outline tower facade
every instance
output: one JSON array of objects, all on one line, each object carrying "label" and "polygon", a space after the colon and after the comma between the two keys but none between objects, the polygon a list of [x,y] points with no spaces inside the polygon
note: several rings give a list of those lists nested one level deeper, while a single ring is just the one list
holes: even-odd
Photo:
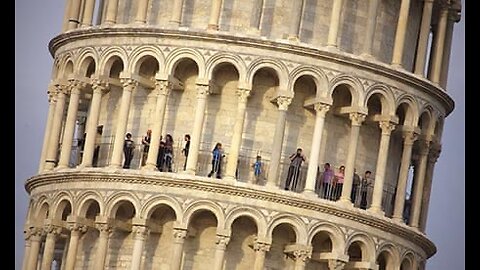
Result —
[{"label": "tower facade", "polygon": [[25,186],[30,198],[25,225],[24,270],[83,269],[239,270],[244,269],[353,269],[410,270],[425,269],[426,262],[437,250],[425,233],[434,167],[440,153],[443,123],[455,104],[446,91],[447,76],[454,23],[460,21],[460,0],[344,0],[67,0],[61,33],[52,39],[49,46],[54,62],[48,93],[49,109],[38,173],[27,180]]}]

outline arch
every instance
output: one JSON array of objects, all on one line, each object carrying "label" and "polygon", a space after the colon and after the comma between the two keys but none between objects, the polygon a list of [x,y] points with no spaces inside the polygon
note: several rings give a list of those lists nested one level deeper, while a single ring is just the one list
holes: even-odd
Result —
[{"label": "arch", "polygon": [[97,191],[93,190],[88,190],[90,191],[83,192],[79,197],[77,200],[78,209],[78,213],[75,214],[78,216],[85,217],[89,206],[88,201],[92,200],[97,202],[99,206],[100,210],[99,216],[100,215],[105,215],[105,206],[103,202],[101,194]]},{"label": "arch", "polygon": [[288,69],[283,62],[268,58],[258,58],[249,65],[247,69],[247,83],[252,86],[253,82],[253,79],[256,72],[262,68],[266,67],[274,70],[279,80],[279,89],[282,91],[288,91],[293,97],[293,92],[289,90],[288,85]]},{"label": "arch", "polygon": [[395,266],[395,265],[399,265],[399,260],[400,256],[399,255],[399,251],[397,247],[392,243],[388,242],[383,242],[385,243],[380,244],[378,248],[377,249],[376,260],[377,260],[381,253],[384,252],[388,253],[391,259],[392,259],[392,263],[391,264]]},{"label": "arch", "polygon": [[[72,215],[73,211],[73,207],[71,202],[66,198],[64,198],[60,201],[59,201],[55,208],[53,210],[53,214],[51,218],[58,220],[62,220],[66,221],[68,217],[68,215]],[[69,206],[70,213],[66,212]]]},{"label": "arch", "polygon": [[336,87],[343,84],[348,86],[350,93],[352,97],[352,106],[363,106],[363,102],[365,99],[364,95],[364,91],[362,83],[356,78],[352,76],[344,74],[342,74],[337,76],[330,81],[330,83],[327,96],[332,98],[333,93]]},{"label": "arch", "polygon": [[271,239],[273,237],[272,235],[274,228],[283,223],[289,224],[293,229],[296,235],[296,243],[299,244],[303,244],[307,245],[307,233],[305,228],[305,224],[303,223],[301,219],[296,216],[289,214],[282,214],[272,219],[267,225],[267,238]]},{"label": "arch", "polygon": [[340,254],[343,254],[343,250],[345,250],[345,246],[344,235],[342,231],[338,227],[333,224],[326,222],[321,222],[317,224],[316,224],[309,229],[307,243],[311,243],[316,234],[323,232],[327,233],[329,236],[333,247],[332,252]]},{"label": "arch", "polygon": [[135,217],[138,217],[139,211],[138,212],[139,206],[139,201],[134,194],[129,193],[125,192],[120,192],[115,194],[110,198],[106,200],[106,209],[105,213],[107,217],[114,217],[113,215],[115,214],[119,206],[122,201],[126,201],[130,202],[133,206],[135,211]]},{"label": "arch", "polygon": [[403,95],[398,98],[397,102],[396,111],[403,103],[408,108],[405,119],[404,124],[405,126],[409,126],[416,127],[418,122],[419,114],[419,110],[417,101],[410,95],[406,94],[404,95]]},{"label": "arch", "polygon": [[443,134],[444,122],[444,116],[442,115],[438,115],[438,116],[436,119],[435,127],[434,131],[434,135],[438,143],[440,143]]},{"label": "arch", "polygon": [[135,48],[131,54],[130,57],[130,62],[127,70],[129,70],[134,74],[139,74],[139,70],[141,65],[143,61],[141,61],[144,57],[149,56],[150,56],[156,60],[159,68],[158,74],[159,72],[164,65],[165,63],[165,57],[163,53],[158,47],[154,46],[140,46],[142,47]]},{"label": "arch", "polygon": [[61,74],[60,78],[67,80],[70,74],[74,74],[74,63],[72,59],[68,59],[61,67]]},{"label": "arch", "polygon": [[201,210],[206,210],[212,212],[215,216],[217,220],[217,228],[225,228],[225,216],[221,207],[221,206],[211,201],[203,200],[199,200],[191,203],[186,207],[184,213],[182,223],[183,226],[187,227],[195,213],[196,213]]},{"label": "arch", "polygon": [[43,201],[37,205],[36,214],[35,212],[35,217],[34,217],[36,221],[43,222],[43,220],[50,217],[51,216],[50,205],[45,199],[44,201]]},{"label": "arch", "polygon": [[61,191],[55,195],[52,199],[52,208],[53,218],[58,218],[61,213],[59,212],[63,212],[64,208],[62,208],[62,204],[66,201],[70,204],[72,210],[70,214],[74,214],[73,196],[66,191]]},{"label": "arch", "polygon": [[165,74],[173,74],[175,69],[177,65],[182,59],[186,58],[190,59],[196,63],[198,68],[198,78],[205,78],[205,60],[202,54],[196,50],[188,48],[177,48],[170,53],[166,58],[165,63]]},{"label": "arch", "polygon": [[434,118],[433,109],[430,105],[426,105],[421,111],[421,114],[420,114],[418,126],[421,130],[422,135],[426,135],[428,136],[433,134],[434,132],[434,127],[435,123]]},{"label": "arch", "polygon": [[259,210],[250,207],[242,206],[238,206],[231,210],[226,214],[225,223],[225,230],[231,230],[232,225],[235,220],[240,217],[243,216],[251,217],[254,221],[257,227],[257,236],[262,237],[266,237],[267,223],[264,217]]},{"label": "arch", "polygon": [[[408,250],[407,250],[402,254],[401,258],[400,263],[399,265],[401,270],[414,270],[413,267],[415,264],[415,257],[412,251]],[[402,267],[405,262],[406,262],[410,265],[409,266],[407,269],[403,268]]]},{"label": "arch", "polygon": [[299,66],[290,73],[288,82],[289,82],[288,88],[293,92],[294,86],[297,80],[302,76],[308,76],[312,78],[316,86],[316,97],[327,97],[328,91],[328,79],[324,72],[318,68],[311,66]]},{"label": "arch", "polygon": [[[223,63],[229,63],[233,65],[236,69],[239,76],[239,82],[246,82],[247,69],[246,64],[240,56],[229,53],[219,52],[209,58],[206,62],[206,78],[211,81],[215,68],[219,65]],[[251,83],[250,86],[251,89]]]},{"label": "arch", "polygon": [[122,61],[123,67],[124,65],[124,71],[128,71],[125,69],[128,65],[127,57],[127,53],[124,48],[118,47],[110,47],[105,50],[100,56],[101,61],[99,62],[97,70],[98,74],[98,75],[102,75],[107,77],[109,76],[109,72],[113,63],[114,58],[118,58]]},{"label": "arch", "polygon": [[72,66],[74,57],[72,53],[72,52],[69,51],[61,55],[59,55],[59,58],[57,63],[58,65],[58,71],[56,79],[66,78],[65,69],[68,62],[72,62]]},{"label": "arch", "polygon": [[367,107],[368,100],[374,95],[377,94],[381,96],[380,101],[381,101],[382,109],[382,115],[395,115],[395,110],[394,112],[395,106],[395,99],[393,93],[393,91],[387,86],[379,83],[375,83],[375,84],[369,87],[366,92],[366,97],[364,101],[364,107]]},{"label": "arch", "polygon": [[355,242],[359,242],[363,244],[365,248],[365,250],[362,249],[362,261],[365,261],[374,262],[376,259],[375,245],[373,239],[368,235],[362,232],[356,232],[358,233],[354,233],[347,239],[345,248],[344,253],[348,255],[348,250],[351,245]]},{"label": "arch", "polygon": [[[76,65],[74,67],[75,73],[78,74],[82,75],[86,77],[85,74],[87,73],[87,69],[89,64],[87,59],[91,58],[94,64],[96,69],[98,68],[98,61],[99,57],[97,52],[96,52],[94,48],[90,47],[82,48],[82,49],[77,57]],[[95,70],[94,74],[98,71],[96,70]]]},{"label": "arch", "polygon": [[142,218],[148,219],[153,213],[158,206],[163,205],[169,206],[174,212],[176,216],[176,218],[178,222],[182,221],[183,217],[183,213],[182,208],[179,202],[175,199],[171,197],[164,195],[158,195],[151,198],[147,201],[145,202],[143,206],[140,210],[139,216]]}]

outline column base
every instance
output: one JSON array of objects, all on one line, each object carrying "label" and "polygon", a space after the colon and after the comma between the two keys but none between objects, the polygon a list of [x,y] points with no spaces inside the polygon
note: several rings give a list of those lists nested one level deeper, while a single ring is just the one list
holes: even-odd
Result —
[{"label": "column base", "polygon": [[403,221],[403,217],[393,216],[392,215],[392,220],[399,223],[405,224],[404,219]]},{"label": "column base", "polygon": [[348,207],[354,207],[354,205],[351,201],[350,198],[343,198],[341,197],[338,201],[337,203],[343,206]]},{"label": "column base", "polygon": [[377,207],[371,207],[367,209],[367,212],[371,213],[371,214],[384,216],[385,214],[383,210],[381,208]]},{"label": "column base", "polygon": [[399,63],[391,63],[391,67],[397,69],[404,70],[404,67]]},{"label": "column base", "polygon": [[207,30],[209,30],[218,31],[219,29],[218,25],[214,24],[210,24],[207,26]]},{"label": "column base", "polygon": [[221,179],[221,180],[228,184],[231,184],[232,185],[236,183],[236,179],[234,177],[230,176],[226,176]]},{"label": "column base", "polygon": [[180,172],[183,174],[190,175],[194,175],[196,174],[195,170],[189,169],[184,170],[186,171]]},{"label": "column base", "polygon": [[301,194],[311,199],[318,199],[318,194],[316,193],[312,190],[305,189]]},{"label": "column base", "polygon": [[142,167],[141,168],[142,171],[154,171],[158,170],[155,164],[147,164]]}]

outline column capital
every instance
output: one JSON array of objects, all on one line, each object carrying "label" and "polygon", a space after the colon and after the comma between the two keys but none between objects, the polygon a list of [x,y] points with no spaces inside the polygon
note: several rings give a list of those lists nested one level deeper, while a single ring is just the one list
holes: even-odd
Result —
[{"label": "column capital", "polygon": [[80,89],[85,88],[87,85],[88,84],[80,80],[76,79],[69,79],[68,82],[68,90],[72,93],[78,94],[80,93]]},{"label": "column capital", "polygon": [[329,270],[341,270],[345,268],[346,263],[347,262],[336,259],[329,259],[328,262],[328,266]]},{"label": "column capital", "polygon": [[352,112],[350,113],[349,114],[349,118],[351,121],[351,125],[354,126],[360,126],[364,121],[367,115],[363,113],[357,112]]},{"label": "column capital", "polygon": [[209,89],[209,85],[201,84],[196,84],[197,96],[197,98],[206,98],[210,93]]},{"label": "column capital", "polygon": [[312,252],[312,248],[310,247],[304,247],[306,248],[302,248],[294,250],[291,253],[295,260],[295,261],[300,260],[304,262],[305,262],[311,258]]},{"label": "column capital", "polygon": [[379,124],[379,126],[382,132],[382,135],[390,135],[393,130],[394,130],[396,125],[393,122],[389,121],[380,121]]},{"label": "column capital", "polygon": [[139,82],[136,80],[132,78],[120,78],[120,81],[123,87],[124,91],[132,91],[138,86]]},{"label": "column capital", "polygon": [[31,227],[26,230],[27,232],[28,230],[28,238],[31,239],[29,240],[40,241],[43,236],[45,233],[44,229],[39,227]]},{"label": "column capital", "polygon": [[437,143],[432,143],[430,149],[428,156],[429,162],[434,163],[436,163],[441,152],[441,145]]},{"label": "column capital", "polygon": [[96,91],[100,91],[100,93],[102,93],[106,91],[109,86],[109,83],[102,79],[98,78],[92,78],[91,81],[92,88],[95,94]]},{"label": "column capital", "polygon": [[145,240],[148,235],[149,235],[150,231],[150,230],[147,226],[139,225],[135,225],[131,227],[133,228],[132,229],[131,233],[134,233],[133,238],[137,240]]},{"label": "column capital", "polygon": [[413,145],[413,144],[418,138],[418,133],[414,131],[403,131],[402,134],[402,136],[404,140],[404,145]]},{"label": "column capital", "polygon": [[431,141],[423,139],[419,139],[418,142],[418,152],[421,156],[425,156],[428,155],[430,148]]},{"label": "column capital", "polygon": [[288,110],[288,106],[290,105],[292,101],[292,97],[280,96],[277,98],[277,102],[279,109],[280,110],[284,111]]},{"label": "column capital", "polygon": [[186,238],[187,233],[187,229],[177,228],[173,228],[173,239],[175,243],[183,243],[185,238]]},{"label": "column capital", "polygon": [[173,83],[168,80],[156,80],[155,83],[155,88],[158,92],[159,95],[169,96],[172,90]]},{"label": "column capital", "polygon": [[56,97],[58,92],[57,89],[53,88],[48,90],[47,89],[48,101],[50,103],[56,103]]},{"label": "column capital", "polygon": [[230,240],[230,238],[229,236],[221,235],[216,235],[216,245],[217,249],[222,249],[224,250],[228,244]]},{"label": "column capital", "polygon": [[236,91],[236,95],[238,96],[239,102],[244,103],[246,103],[251,92],[251,89],[242,88],[238,88]]},{"label": "column capital", "polygon": [[53,235],[55,236],[60,235],[62,231],[62,227],[56,225],[50,224],[45,224],[43,228],[45,234],[49,235]]},{"label": "column capital", "polygon": [[319,114],[323,117],[325,117],[326,114],[329,110],[331,106],[331,105],[325,103],[319,102],[313,105],[315,111],[317,115]]},{"label": "column capital", "polygon": [[77,222],[72,222],[67,224],[67,228],[72,232],[70,233],[76,232],[80,233],[84,233],[88,230],[88,226]]},{"label": "column capital", "polygon": [[105,223],[95,223],[95,228],[101,232],[99,233],[106,233],[110,234],[113,230],[113,226],[111,224]]},{"label": "column capital", "polygon": [[255,251],[268,252],[270,250],[271,244],[263,242],[255,241],[253,245],[254,252]]}]

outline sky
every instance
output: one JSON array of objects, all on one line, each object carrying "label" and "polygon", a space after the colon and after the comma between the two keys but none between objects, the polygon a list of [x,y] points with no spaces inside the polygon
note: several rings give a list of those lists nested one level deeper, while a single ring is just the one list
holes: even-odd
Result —
[{"label": "sky", "polygon": [[[48,42],[61,31],[65,0],[15,0],[15,196],[15,269],[21,269],[24,249],[23,227],[25,220],[28,203],[28,195],[24,187],[25,180],[37,173],[48,110],[47,90],[52,70],[53,60],[48,50]],[[465,269],[465,11],[464,0],[462,0],[462,20],[455,25],[452,44],[447,91],[455,102],[455,109],[445,120],[442,142],[442,151],[435,168],[426,233],[429,239],[433,241],[437,247],[437,253],[428,260],[427,269],[440,270]]]}]

